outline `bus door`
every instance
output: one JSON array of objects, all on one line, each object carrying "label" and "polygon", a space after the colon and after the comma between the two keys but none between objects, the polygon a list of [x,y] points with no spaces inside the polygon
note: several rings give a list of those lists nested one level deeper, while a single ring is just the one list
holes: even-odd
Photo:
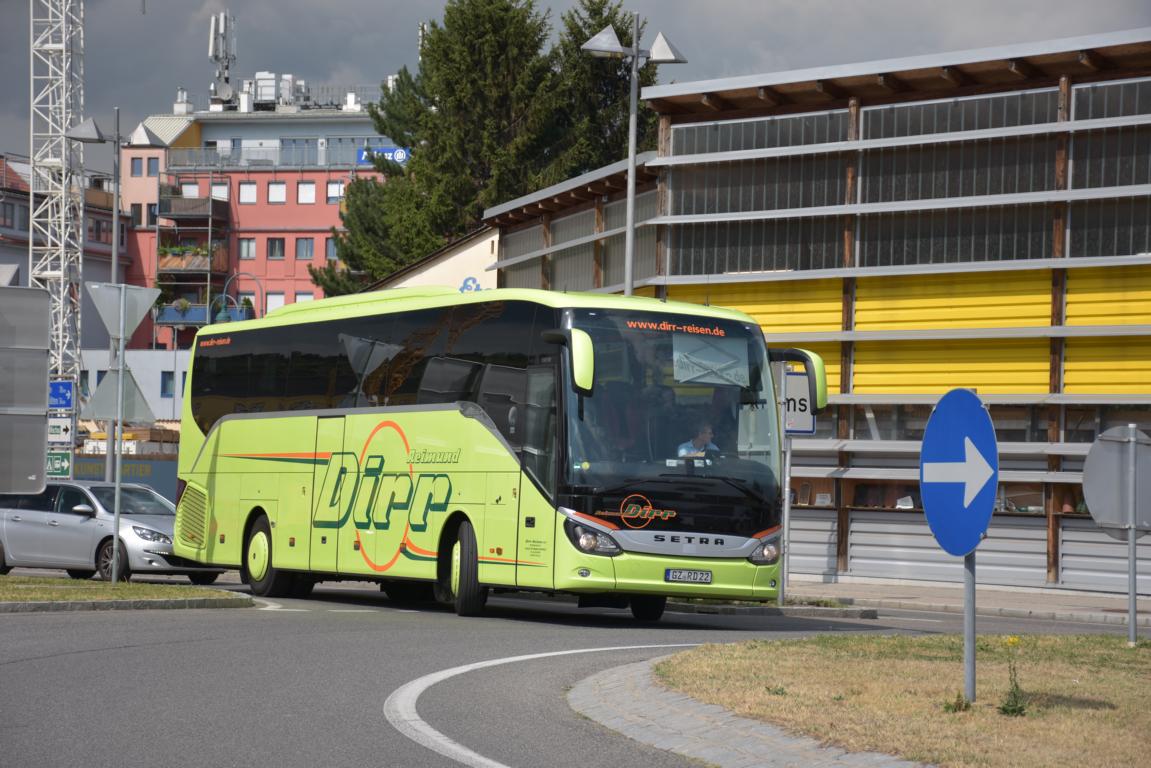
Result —
[{"label": "bus door", "polygon": [[313,472],[310,556],[310,570],[334,573],[337,569],[338,536],[341,527],[350,523],[350,506],[353,502],[358,473],[357,456],[344,451],[345,418],[341,416],[323,416],[317,418],[315,446],[316,461]]},{"label": "bus door", "polygon": [[518,511],[517,586],[553,588],[554,555],[556,520],[555,505],[539,492],[537,485],[554,493],[556,474],[557,439],[555,385],[555,366],[551,364],[528,366],[526,394],[524,404],[522,461],[523,471],[519,474]]}]

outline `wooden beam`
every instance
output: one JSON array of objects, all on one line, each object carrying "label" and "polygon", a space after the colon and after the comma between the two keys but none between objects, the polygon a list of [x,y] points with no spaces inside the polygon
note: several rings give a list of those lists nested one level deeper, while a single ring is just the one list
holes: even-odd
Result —
[{"label": "wooden beam", "polygon": [[729,111],[734,109],[734,106],[724,98],[715,93],[705,93],[700,98],[700,103],[705,107],[713,111]]},{"label": "wooden beam", "polygon": [[833,100],[846,99],[849,95],[844,89],[828,80],[819,79],[814,82],[815,90]]},{"label": "wooden beam", "polygon": [[770,107],[778,106],[787,102],[787,97],[782,94],[773,88],[765,86],[757,88],[756,98]]},{"label": "wooden beam", "polygon": [[1095,72],[1112,68],[1114,63],[1094,50],[1088,49],[1079,51],[1078,56],[1079,63],[1088,69]]},{"label": "wooden beam", "polygon": [[664,99],[650,99],[646,101],[652,109],[658,113],[663,114],[691,114],[692,110],[681,104]]},{"label": "wooden beam", "polygon": [[876,84],[890,93],[899,93],[909,91],[910,87],[906,82],[895,76],[889,73],[881,73],[876,76]]},{"label": "wooden beam", "polygon": [[1024,59],[1009,59],[1007,68],[1021,79],[1041,79],[1045,77],[1044,73],[1031,63]]},{"label": "wooden beam", "polygon": [[940,77],[954,87],[963,87],[973,84],[972,78],[961,70],[953,66],[943,66],[940,71]]}]

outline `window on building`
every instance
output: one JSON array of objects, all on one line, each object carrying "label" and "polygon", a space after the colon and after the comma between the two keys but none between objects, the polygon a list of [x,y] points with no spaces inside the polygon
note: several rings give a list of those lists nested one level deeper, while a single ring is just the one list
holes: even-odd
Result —
[{"label": "window on building", "polygon": [[340,203],[344,195],[344,182],[342,181],[327,181],[327,203],[332,204]]},{"label": "window on building", "polygon": [[282,181],[272,181],[267,184],[268,190],[268,204],[282,204],[286,203],[286,183]]},{"label": "window on building", "polygon": [[80,394],[87,399],[90,395],[89,378],[89,371],[85,369],[80,372],[79,386]]},{"label": "window on building", "polygon": [[199,184],[193,180],[189,182],[180,182],[181,196],[185,198],[198,198],[199,194]]},{"label": "window on building", "polygon": [[8,202],[0,203],[0,226],[7,228],[14,229],[16,225],[16,207],[14,203]]},{"label": "window on building", "polygon": [[283,306],[284,306],[285,300],[284,293],[268,293],[266,301],[266,312],[270,312]]},{"label": "window on building", "polygon": [[311,181],[301,181],[297,183],[297,204],[315,204],[315,182]]},{"label": "window on building", "polygon": [[147,226],[151,227],[155,226],[157,218],[157,203],[147,203]]},{"label": "window on building", "polygon": [[310,301],[314,300],[314,294],[311,292],[297,292],[295,295],[295,302],[298,303]]},{"label": "window on building", "polygon": [[97,370],[97,387],[101,384],[104,378],[107,373],[107,370]]},{"label": "window on building", "polygon": [[17,230],[26,232],[30,231],[29,208],[23,205],[18,205],[16,209],[17,221],[16,228]]},{"label": "window on building", "polygon": [[267,248],[266,252],[268,260],[283,260],[285,256],[285,238],[267,238]]},{"label": "window on building", "polygon": [[159,170],[159,158],[155,157],[147,158],[147,175],[150,177],[157,177]]},{"label": "window on building", "polygon": [[130,205],[131,213],[131,225],[134,227],[139,227],[142,223],[143,208],[142,204],[134,203]]},{"label": "window on building", "polygon": [[186,392],[187,371],[181,371],[181,387],[180,389],[182,397]]},{"label": "window on building", "polygon": [[337,254],[335,238],[331,237],[326,237],[326,259],[330,261],[335,261],[337,258]]},{"label": "window on building", "polygon": [[226,181],[215,181],[211,183],[211,197],[214,199],[226,201],[229,199],[229,183]]},{"label": "window on building", "polygon": [[139,157],[134,157],[130,159],[131,173],[131,177],[141,177],[143,174],[143,159]]},{"label": "window on building", "polygon": [[258,309],[258,305],[256,302],[256,294],[253,292],[246,292],[240,291],[237,297],[242,308],[246,300],[251,307],[252,307],[254,312]]},{"label": "window on building", "polygon": [[242,260],[252,260],[256,258],[256,242],[255,238],[238,238],[239,250],[239,258]]},{"label": "window on building", "polygon": [[296,250],[295,255],[297,260],[311,260],[314,256],[314,239],[310,237],[306,238],[296,238]]},{"label": "window on building", "polygon": [[174,395],[174,372],[165,370],[161,371],[160,388],[160,396],[163,398],[172,398]]},{"label": "window on building", "polygon": [[239,183],[238,187],[239,201],[240,204],[255,204],[257,201],[257,186],[256,182],[245,181]]}]

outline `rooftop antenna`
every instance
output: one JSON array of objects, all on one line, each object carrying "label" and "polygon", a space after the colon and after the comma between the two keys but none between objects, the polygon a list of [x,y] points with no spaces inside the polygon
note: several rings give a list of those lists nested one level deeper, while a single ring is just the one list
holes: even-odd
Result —
[{"label": "rooftop antenna", "polygon": [[228,103],[234,99],[235,92],[230,82],[230,69],[236,60],[236,44],[235,19],[227,10],[211,16],[210,25],[209,58],[216,64],[215,79],[210,88],[213,102]]}]

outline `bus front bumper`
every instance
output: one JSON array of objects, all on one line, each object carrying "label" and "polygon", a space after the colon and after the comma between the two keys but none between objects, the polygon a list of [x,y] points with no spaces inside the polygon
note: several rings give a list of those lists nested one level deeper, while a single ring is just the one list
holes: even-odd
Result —
[{"label": "bus front bumper", "polygon": [[[583,594],[608,593],[662,595],[673,597],[685,597],[763,601],[774,600],[778,597],[779,563],[758,566],[743,558],[680,558],[625,552],[613,557],[583,554],[564,542],[557,542],[555,581],[555,590]],[[669,571],[685,571],[710,574],[710,583],[669,581],[673,576]]]}]

